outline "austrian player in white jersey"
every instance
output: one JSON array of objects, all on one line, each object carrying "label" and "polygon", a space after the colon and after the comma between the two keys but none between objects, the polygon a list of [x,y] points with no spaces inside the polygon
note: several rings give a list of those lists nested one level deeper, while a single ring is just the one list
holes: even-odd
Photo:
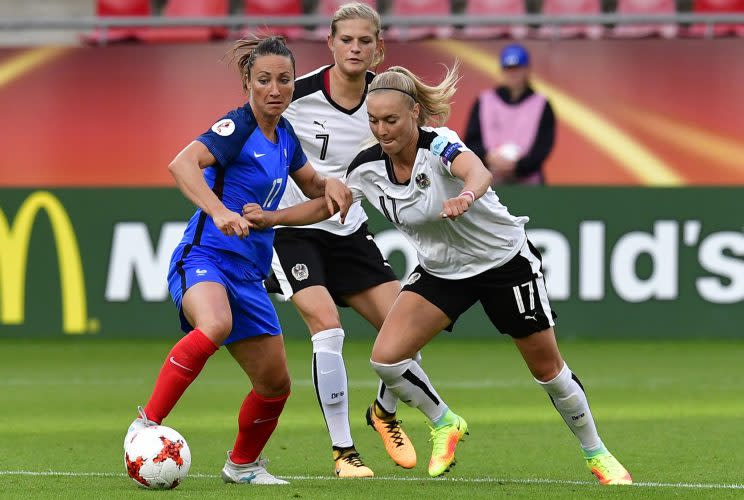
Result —
[{"label": "austrian player in white jersey", "polygon": [[[378,331],[400,290],[400,283],[380,252],[367,228],[367,217],[359,202],[353,204],[342,225],[338,216],[299,228],[277,228],[274,245],[273,276],[267,282],[267,289],[292,300],[309,329],[313,343],[312,378],[331,440],[335,474],[339,477],[369,477],[374,472],[364,464],[352,441],[348,412],[348,385],[342,350],[345,333],[341,325],[337,306],[351,306]],[[374,75],[368,68],[378,64],[384,56],[379,14],[365,4],[351,3],[340,6],[332,18],[328,43],[335,61],[297,79],[292,102],[283,116],[291,123],[311,164],[323,175],[330,178],[344,178],[347,167],[371,136],[365,103],[368,84]],[[389,455],[401,467],[410,468],[416,465],[415,451],[396,418],[397,397],[380,383],[377,400],[367,409],[367,421],[379,434]],[[279,207],[287,207],[309,200],[290,178]]]},{"label": "austrian player in white jersey", "polygon": [[[388,388],[408,404],[421,410],[431,421],[433,447],[428,473],[435,478],[449,470],[455,459],[455,445],[469,431],[466,421],[449,409],[419,364],[411,358],[442,329],[452,326],[461,314],[480,301],[491,323],[502,333],[511,336],[537,383],[547,392],[554,406],[578,440],[588,467],[602,484],[632,484],[631,476],[600,440],[581,382],[562,359],[554,336],[554,316],[546,292],[540,255],[527,238],[523,227],[529,218],[512,216],[490,187],[491,176],[478,157],[464,146],[456,133],[446,128],[429,128],[422,125],[444,121],[450,112],[450,102],[458,77],[455,67],[438,86],[428,86],[406,68],[395,67],[375,77],[369,88],[367,100],[370,128],[379,143],[361,152],[348,168],[347,185],[356,199],[366,198],[398,228],[417,249],[419,262],[382,326],[371,354],[371,364]],[[264,212],[259,223],[298,223],[327,215],[327,208],[315,201],[279,212]],[[244,210],[250,212],[257,209],[246,206]]]}]

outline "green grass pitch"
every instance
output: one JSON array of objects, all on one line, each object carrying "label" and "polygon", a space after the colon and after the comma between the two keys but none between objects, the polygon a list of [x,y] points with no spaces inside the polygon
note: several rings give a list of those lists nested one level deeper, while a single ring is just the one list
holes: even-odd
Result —
[{"label": "green grass pitch", "polygon": [[309,377],[310,342],[298,340],[286,341],[294,389],[278,428],[265,450],[271,473],[290,478],[291,486],[269,487],[224,485],[218,475],[234,437],[238,407],[251,386],[224,349],[215,355],[165,423],[181,432],[188,439],[193,459],[190,476],[172,493],[140,490],[124,473],[121,442],[138,404],[144,404],[163,359],[173,341],[106,341],[81,338],[37,341],[1,340],[0,345],[0,498],[154,498],[160,496],[191,498],[265,497],[270,498],[500,498],[731,498],[744,496],[744,426],[744,342],[564,342],[561,349],[570,366],[583,379],[603,441],[628,468],[638,484],[631,487],[599,487],[586,469],[576,442],[539,387],[532,380],[515,349],[507,339],[477,340],[438,339],[425,349],[423,363],[445,401],[470,424],[470,437],[457,449],[458,464],[444,480],[429,480],[426,470],[430,449],[424,416],[405,406],[398,412],[418,451],[419,463],[414,470],[397,469],[387,457],[376,434],[365,425],[363,415],[377,385],[367,362],[371,341],[348,341],[344,350],[350,381],[351,425],[358,450],[378,477],[370,480],[340,480],[333,478],[329,441]]}]

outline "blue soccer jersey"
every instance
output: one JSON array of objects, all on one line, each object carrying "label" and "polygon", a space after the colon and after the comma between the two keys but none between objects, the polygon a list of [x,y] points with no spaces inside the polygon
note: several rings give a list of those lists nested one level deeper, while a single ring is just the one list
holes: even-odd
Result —
[{"label": "blue soccer jersey", "polygon": [[[217,163],[205,169],[203,177],[228,210],[241,213],[244,203],[258,203],[265,210],[276,210],[287,183],[288,174],[300,168],[308,161],[288,120],[281,118],[276,130],[277,143],[270,142],[260,131],[250,106],[247,104],[228,113],[196,140],[204,144],[216,159]],[[269,274],[273,252],[274,229],[251,230],[249,236],[241,240],[236,236],[224,236],[215,225],[211,217],[198,208],[187,225],[182,243],[232,252],[250,261],[256,272],[255,279],[264,279]]]}]

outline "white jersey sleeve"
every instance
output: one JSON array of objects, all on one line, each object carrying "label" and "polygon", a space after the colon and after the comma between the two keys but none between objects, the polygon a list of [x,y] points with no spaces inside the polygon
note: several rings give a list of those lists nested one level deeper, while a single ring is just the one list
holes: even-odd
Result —
[{"label": "white jersey sleeve", "polygon": [[434,128],[428,127],[424,127],[421,129],[427,132],[432,132],[436,134],[429,147],[429,151],[436,157],[441,167],[451,174],[451,163],[461,152],[470,151],[455,131],[445,127]]}]

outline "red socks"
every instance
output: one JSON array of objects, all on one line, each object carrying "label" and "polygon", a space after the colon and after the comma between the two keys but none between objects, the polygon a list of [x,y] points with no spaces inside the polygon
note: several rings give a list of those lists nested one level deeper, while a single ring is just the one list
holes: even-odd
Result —
[{"label": "red socks", "polygon": [[[194,329],[177,343],[168,354],[159,374],[152,394],[144,410],[149,419],[159,424],[170,412],[188,387],[196,378],[201,371],[209,357],[219,348],[198,329]],[[238,418],[238,435],[230,459],[238,465],[256,461],[278,423],[278,419],[290,394],[268,399],[251,390],[241,406]]]},{"label": "red socks", "polygon": [[147,418],[159,424],[170,412],[188,387],[196,378],[204,366],[207,360],[218,348],[211,340],[198,329],[194,329],[175,344],[167,356],[158,376],[153,392],[144,410]]},{"label": "red socks", "polygon": [[252,390],[245,399],[241,407],[238,418],[238,435],[233,449],[230,456],[231,461],[237,464],[244,464],[256,461],[278,423],[278,419],[290,394],[288,393],[279,397],[269,398],[263,397]]}]

